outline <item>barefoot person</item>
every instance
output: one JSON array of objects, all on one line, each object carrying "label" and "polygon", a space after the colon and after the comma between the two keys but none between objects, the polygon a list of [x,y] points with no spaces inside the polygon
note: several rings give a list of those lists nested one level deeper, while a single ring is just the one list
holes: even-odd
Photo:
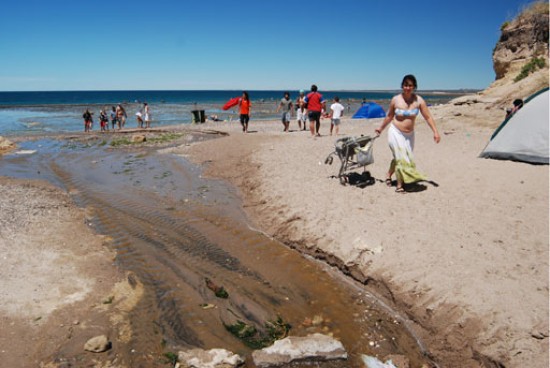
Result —
[{"label": "barefoot person", "polygon": [[116,114],[118,126],[118,129],[120,130],[125,127],[124,126],[127,118],[127,114],[123,106],[119,104],[116,108]]},{"label": "barefoot person", "polygon": [[277,108],[276,113],[279,113],[280,110],[282,110],[282,114],[281,119],[284,129],[283,131],[285,132],[289,132],[289,127],[293,105],[292,101],[290,98],[290,93],[288,92],[284,92],[284,96],[281,100]]},{"label": "barefoot person", "polygon": [[333,131],[334,129],[334,134],[337,136],[339,132],[339,128],[342,116],[345,109],[343,105],[338,101],[340,101],[338,96],[334,96],[334,102],[330,107],[331,112],[330,113],[331,120],[330,133],[331,137],[333,135]]},{"label": "barefoot person", "polygon": [[[296,119],[298,123],[299,129],[300,130],[304,130],[305,132],[306,128],[307,114],[307,110],[305,101],[305,97],[304,90],[300,90],[298,98],[297,97],[295,106],[296,110]],[[302,128],[302,122],[303,124],[303,129]]]},{"label": "barefoot person", "polygon": [[243,92],[242,96],[239,101],[240,113],[240,122],[242,126],[243,132],[246,133],[248,132],[248,127],[250,116],[250,110],[251,104],[249,98],[248,92],[244,91]]},{"label": "barefoot person", "polygon": [[92,117],[93,113],[89,111],[88,107],[83,114],[84,124],[84,131],[86,132],[90,132],[92,128],[93,123],[93,119]]},{"label": "barefoot person", "polygon": [[143,105],[144,115],[145,124],[145,128],[148,129],[151,127],[151,114],[149,105],[145,102]]},{"label": "barefoot person", "polygon": [[310,122],[310,131],[312,137],[316,136],[320,136],[320,122],[322,111],[326,109],[326,104],[324,99],[322,95],[318,92],[318,87],[315,85],[311,85],[311,92],[306,96],[305,101],[307,103],[308,115]]},{"label": "barefoot person", "polygon": [[402,85],[402,93],[393,97],[390,103],[388,113],[386,117],[379,128],[374,130],[379,136],[387,125],[391,123],[388,133],[388,140],[390,148],[393,154],[393,158],[386,179],[386,185],[391,186],[392,181],[391,177],[395,172],[397,179],[397,185],[396,192],[401,193],[405,193],[404,184],[408,184],[424,180],[427,180],[425,176],[417,172],[413,156],[414,142],[414,130],[416,117],[420,112],[433,132],[433,138],[436,144],[440,142],[440,136],[436,127],[435,122],[423,98],[416,94],[417,84],[416,78],[412,75],[407,75],[403,78]]}]

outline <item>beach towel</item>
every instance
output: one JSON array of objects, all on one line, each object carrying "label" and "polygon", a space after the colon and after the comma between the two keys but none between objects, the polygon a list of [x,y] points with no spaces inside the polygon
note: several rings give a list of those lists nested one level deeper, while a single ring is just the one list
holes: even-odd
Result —
[{"label": "beach towel", "polygon": [[401,182],[408,184],[426,180],[428,178],[417,171],[413,156],[414,142],[414,132],[410,133],[403,133],[392,124],[391,123],[388,133],[388,142],[394,158],[391,163],[390,171],[394,171]]}]

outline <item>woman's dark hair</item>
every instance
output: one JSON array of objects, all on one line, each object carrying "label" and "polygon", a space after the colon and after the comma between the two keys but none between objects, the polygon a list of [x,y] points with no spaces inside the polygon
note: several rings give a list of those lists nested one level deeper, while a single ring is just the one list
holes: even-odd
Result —
[{"label": "woman's dark hair", "polygon": [[311,91],[314,92],[316,92],[318,89],[316,85],[312,85],[311,87]]},{"label": "woman's dark hair", "polygon": [[414,75],[410,74],[404,77],[402,81],[401,87],[403,87],[407,81],[411,82],[416,90],[417,88],[417,81]]},{"label": "woman's dark hair", "polygon": [[249,101],[247,100],[249,100],[249,96],[247,91],[243,91],[243,95],[245,96],[245,100]]},{"label": "woman's dark hair", "polygon": [[284,96],[289,96],[290,98],[290,93],[286,91],[284,92]]}]

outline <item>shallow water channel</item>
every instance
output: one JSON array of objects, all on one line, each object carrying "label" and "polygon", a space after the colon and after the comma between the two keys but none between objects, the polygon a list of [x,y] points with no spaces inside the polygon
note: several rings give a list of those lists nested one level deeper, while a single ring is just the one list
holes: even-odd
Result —
[{"label": "shallow water channel", "polygon": [[[252,352],[251,346],[265,344],[270,335],[282,336],[290,325],[289,335],[305,335],[316,332],[332,335],[342,341],[350,356],[348,361],[317,363],[295,363],[291,367],[362,367],[360,354],[374,355],[383,358],[389,354],[404,354],[411,360],[411,367],[418,367],[427,362],[417,341],[406,328],[407,322],[362,289],[361,285],[344,277],[341,273],[317,261],[305,257],[253,228],[242,210],[236,190],[224,182],[201,178],[200,168],[175,155],[159,153],[151,148],[113,148],[94,143],[48,140],[21,143],[18,148],[37,150],[33,155],[10,154],[0,160],[0,176],[47,179],[69,191],[77,203],[91,213],[92,224],[98,232],[110,236],[117,253],[117,263],[123,270],[132,272],[145,287],[145,295],[131,315],[132,339],[122,357],[130,367],[167,366],[144,357],[189,347],[222,348],[247,356]],[[235,337],[225,326],[253,327],[259,332],[248,340]],[[215,297],[213,289],[227,291],[228,298]],[[246,367],[254,367],[248,358]]]}]

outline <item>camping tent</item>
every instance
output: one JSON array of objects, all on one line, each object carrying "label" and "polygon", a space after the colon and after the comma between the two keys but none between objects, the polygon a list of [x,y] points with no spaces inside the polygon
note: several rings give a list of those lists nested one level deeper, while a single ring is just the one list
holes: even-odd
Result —
[{"label": "camping tent", "polygon": [[506,119],[493,134],[490,141],[479,157],[519,161],[532,163],[549,164],[549,94],[548,87],[529,97],[525,102],[523,107],[514,114]]},{"label": "camping tent", "polygon": [[369,102],[363,104],[352,117],[352,119],[367,118],[365,119],[376,118],[381,118],[386,116],[385,112],[381,106],[373,102]]}]

